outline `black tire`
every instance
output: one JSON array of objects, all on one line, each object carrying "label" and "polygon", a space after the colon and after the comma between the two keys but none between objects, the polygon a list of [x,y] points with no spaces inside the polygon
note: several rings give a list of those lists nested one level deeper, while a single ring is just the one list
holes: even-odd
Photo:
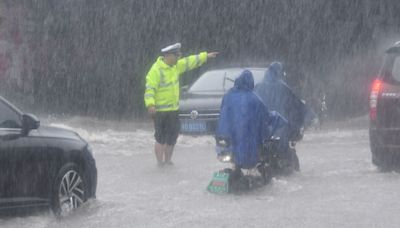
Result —
[{"label": "black tire", "polygon": [[384,172],[388,172],[392,171],[395,167],[394,164],[394,160],[392,154],[388,151],[382,148],[380,149],[375,148],[374,151],[374,153],[372,153],[372,162],[380,171]]},{"label": "black tire", "polygon": [[223,170],[225,173],[229,173],[229,193],[237,193],[249,190],[250,188],[250,183],[248,179],[243,174],[240,168],[230,169],[231,168],[227,168]]},{"label": "black tire", "polygon": [[273,168],[268,164],[261,164],[257,167],[262,179],[262,184],[265,185],[271,182],[273,175]]},{"label": "black tire", "polygon": [[277,158],[277,173],[281,175],[287,176],[291,175],[294,171],[298,171],[300,170],[300,166],[299,159],[297,155],[296,150],[292,148],[289,148],[290,157],[288,158],[280,159],[282,158]]},{"label": "black tire", "polygon": [[240,192],[249,191],[251,188],[250,184],[250,180],[245,176],[241,176],[236,183],[235,189]]},{"label": "black tire", "polygon": [[298,172],[300,171],[300,166],[299,159],[296,152],[294,152],[293,156],[294,170]]},{"label": "black tire", "polygon": [[370,129],[369,133],[370,141],[370,147],[372,156],[371,157],[372,162],[380,171],[385,172],[392,171],[393,169],[393,159],[391,155],[393,155],[388,150],[383,147],[384,144],[381,137],[377,134],[375,130]]},{"label": "black tire", "polygon": [[85,176],[81,170],[76,164],[72,163],[66,163],[60,170],[54,182],[53,187],[51,205],[53,211],[56,215],[61,217],[65,216],[69,214],[77,208],[87,201],[87,193],[88,195],[87,186],[87,180]]}]

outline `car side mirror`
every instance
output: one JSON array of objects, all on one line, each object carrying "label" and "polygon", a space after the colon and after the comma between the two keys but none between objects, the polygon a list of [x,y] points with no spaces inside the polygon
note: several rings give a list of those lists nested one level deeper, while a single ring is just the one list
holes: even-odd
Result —
[{"label": "car side mirror", "polygon": [[182,86],[181,89],[181,97],[184,98],[186,97],[187,92],[189,88],[189,85],[184,85],[186,86]]},{"label": "car side mirror", "polygon": [[182,86],[181,89],[182,93],[186,93],[188,91],[189,87],[189,85],[184,85],[186,86]]},{"label": "car side mirror", "polygon": [[37,129],[38,129],[40,125],[40,121],[39,120],[35,115],[31,114],[23,114],[22,119],[22,126],[23,134],[28,134],[30,130]]}]

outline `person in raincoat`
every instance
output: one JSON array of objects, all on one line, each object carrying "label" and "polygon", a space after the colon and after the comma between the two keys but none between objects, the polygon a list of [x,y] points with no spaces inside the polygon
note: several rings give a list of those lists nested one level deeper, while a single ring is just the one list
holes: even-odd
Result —
[{"label": "person in raincoat", "polygon": [[233,154],[233,158],[236,168],[242,168],[247,169],[254,168],[258,161],[259,157],[259,151],[265,138],[274,130],[269,127],[278,128],[284,120],[273,118],[273,114],[268,112],[268,108],[263,103],[259,97],[253,92],[254,86],[254,81],[252,73],[248,70],[244,70],[234,83],[234,87],[229,90],[224,96],[221,104],[220,115],[216,132],[216,138],[220,138],[227,139],[230,143],[230,149]]},{"label": "person in raincoat", "polygon": [[294,94],[294,93],[283,80],[284,73],[282,64],[279,62],[272,62],[266,72],[263,81],[259,83],[255,86],[255,92],[269,109],[279,112],[284,117],[288,120],[288,125],[280,129],[275,134],[280,137],[279,148],[281,159],[286,159],[289,163],[292,157],[289,147],[289,140],[295,140],[301,138],[300,130],[304,124],[305,115],[307,108],[300,98]]}]

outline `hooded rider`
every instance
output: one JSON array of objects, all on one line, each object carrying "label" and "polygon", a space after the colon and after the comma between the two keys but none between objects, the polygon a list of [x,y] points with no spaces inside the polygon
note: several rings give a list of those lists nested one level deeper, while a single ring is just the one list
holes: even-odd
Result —
[{"label": "hooded rider", "polygon": [[281,159],[287,159],[287,161],[291,163],[292,155],[289,149],[289,141],[299,136],[299,132],[304,124],[304,117],[306,109],[305,104],[294,93],[283,80],[284,73],[282,64],[279,62],[272,62],[269,67],[262,82],[258,83],[255,87],[255,92],[262,100],[266,106],[270,109],[278,112],[288,120],[289,125],[281,129],[275,134],[280,137],[280,139],[279,152],[280,150]]},{"label": "hooded rider", "polygon": [[220,111],[220,116],[216,132],[216,138],[220,137],[229,140],[231,147],[234,162],[237,168],[253,168],[256,164],[258,160],[258,155],[260,147],[264,138],[267,133],[264,126],[267,120],[268,109],[253,91],[254,85],[254,81],[252,73],[248,70],[244,70],[234,83],[234,87],[227,92],[223,98]]}]

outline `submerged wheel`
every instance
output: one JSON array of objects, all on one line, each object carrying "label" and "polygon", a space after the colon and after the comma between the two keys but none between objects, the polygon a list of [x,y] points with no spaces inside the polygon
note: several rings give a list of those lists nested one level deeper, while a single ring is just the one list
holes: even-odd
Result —
[{"label": "submerged wheel", "polygon": [[286,175],[290,175],[295,171],[300,171],[300,166],[299,159],[298,157],[295,149],[289,149],[290,154],[290,158],[288,159],[280,159],[278,162],[278,167],[280,167],[281,174]]},{"label": "submerged wheel", "polygon": [[250,190],[251,188],[251,184],[249,179],[245,176],[241,176],[237,181],[235,184],[235,188],[236,190],[241,192]]},{"label": "submerged wheel", "polygon": [[371,158],[372,162],[379,170],[383,172],[387,172],[392,171],[395,167],[394,168],[395,160],[396,160],[392,151],[387,150],[389,149],[384,148],[384,143],[382,138],[378,136],[375,132],[370,129],[370,147],[372,156]]},{"label": "submerged wheel", "polygon": [[390,152],[383,149],[380,149],[378,153],[372,153],[372,163],[376,166],[377,166],[380,171],[385,172],[389,172],[394,170],[395,168],[396,170],[396,157],[391,153]]},{"label": "submerged wheel", "polygon": [[273,176],[273,170],[271,166],[272,165],[266,164],[260,164],[257,168],[261,176],[262,180],[262,184],[266,185],[266,184],[270,183],[271,180]]},{"label": "submerged wheel", "polygon": [[299,159],[296,152],[295,152],[293,156],[294,170],[299,172],[300,170],[300,166]]},{"label": "submerged wheel", "polygon": [[83,204],[87,199],[86,183],[84,176],[78,166],[72,163],[70,163],[61,168],[60,170],[53,187],[52,208],[55,214],[61,216],[67,215]]},{"label": "submerged wheel", "polygon": [[229,173],[229,192],[232,193],[236,193],[246,191],[250,189],[250,183],[246,176],[243,175],[243,173],[240,168],[230,169],[231,168],[227,168],[223,170],[225,173]]}]

